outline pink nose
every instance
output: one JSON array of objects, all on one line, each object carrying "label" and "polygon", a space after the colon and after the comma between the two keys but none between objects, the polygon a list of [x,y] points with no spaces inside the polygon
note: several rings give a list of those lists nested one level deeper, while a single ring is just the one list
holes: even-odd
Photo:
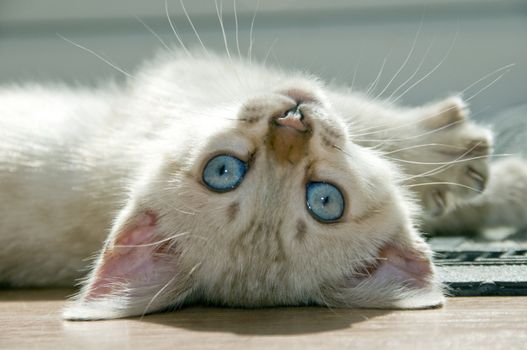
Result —
[{"label": "pink nose", "polygon": [[267,145],[270,153],[274,155],[279,163],[286,164],[295,164],[305,157],[306,153],[306,145],[312,134],[309,122],[300,110],[297,104],[293,109],[287,111],[279,116],[272,119],[272,123],[269,129],[269,136],[267,139]]},{"label": "pink nose", "polygon": [[303,113],[300,110],[298,105],[296,107],[288,111],[283,115],[275,119],[275,123],[279,126],[288,127],[300,132],[304,132],[308,130]]}]

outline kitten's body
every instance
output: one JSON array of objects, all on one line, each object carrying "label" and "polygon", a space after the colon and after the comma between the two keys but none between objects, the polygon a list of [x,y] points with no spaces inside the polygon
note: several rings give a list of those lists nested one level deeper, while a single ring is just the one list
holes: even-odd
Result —
[{"label": "kitten's body", "polygon": [[[164,57],[143,68],[124,86],[110,86],[93,90],[77,90],[61,87],[25,87],[0,89],[0,214],[0,282],[15,286],[72,285],[84,272],[89,257],[98,252],[104,240],[110,234],[78,302],[65,314],[70,318],[104,318],[140,314],[195,300],[243,306],[314,303],[342,306],[419,307],[439,305],[443,299],[429,259],[430,252],[415,229],[416,206],[405,186],[412,185],[416,197],[430,214],[442,215],[474,195],[467,187],[484,187],[487,177],[486,158],[492,145],[489,132],[466,121],[466,110],[458,97],[420,108],[402,109],[342,90],[326,87],[310,76],[275,71],[261,66],[220,58],[184,58]],[[346,211],[341,223],[326,224],[314,221],[305,208],[305,180],[334,182],[346,192]],[[202,184],[201,173],[208,158],[221,153],[232,154],[250,164],[245,181],[234,191],[218,195]],[[310,134],[277,128],[272,120],[296,104],[303,106]],[[430,181],[461,184],[421,185]],[[403,176],[394,163],[404,170]]]},{"label": "kitten's body", "polygon": [[34,285],[38,286],[55,285],[71,285],[86,265],[86,259],[98,250],[108,233],[108,228],[118,204],[124,200],[123,181],[129,170],[137,167],[137,160],[123,157],[123,150],[111,146],[119,137],[119,127],[114,132],[111,124],[125,121],[112,109],[119,97],[112,89],[102,91],[74,90],[63,86],[47,88],[33,86],[3,89],[0,93],[1,105],[0,110],[1,158],[0,185],[2,196],[0,211],[4,214],[1,223],[2,241],[5,242],[2,252],[2,279],[15,286]]}]

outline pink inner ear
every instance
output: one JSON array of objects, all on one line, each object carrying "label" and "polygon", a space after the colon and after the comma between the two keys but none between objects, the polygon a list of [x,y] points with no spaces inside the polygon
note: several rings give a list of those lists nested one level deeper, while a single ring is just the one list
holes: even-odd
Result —
[{"label": "pink inner ear", "polygon": [[114,241],[109,244],[103,254],[102,260],[96,268],[94,279],[89,286],[87,298],[98,298],[118,292],[124,287],[135,287],[148,285],[155,279],[157,274],[156,267],[160,262],[160,258],[155,255],[161,253],[165,250],[166,244],[160,243],[156,244],[160,239],[155,236],[157,216],[150,212],[140,214],[131,224],[124,227],[124,229],[118,233]]},{"label": "pink inner ear", "polygon": [[374,275],[376,278],[387,279],[395,279],[403,283],[412,287],[423,288],[428,286],[433,273],[431,261],[422,253],[412,249],[404,249],[390,245],[386,245],[379,253],[380,263]]},{"label": "pink inner ear", "polygon": [[402,248],[388,244],[379,250],[376,261],[372,264],[365,266],[359,276],[351,278],[351,284],[356,285],[368,279],[372,279],[384,281],[397,281],[407,286],[414,288],[428,288],[433,277],[432,263],[425,253],[411,248]]}]

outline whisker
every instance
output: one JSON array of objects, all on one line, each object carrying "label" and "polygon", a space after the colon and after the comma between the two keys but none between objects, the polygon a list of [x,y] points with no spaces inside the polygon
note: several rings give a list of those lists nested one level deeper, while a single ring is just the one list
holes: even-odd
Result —
[{"label": "whisker", "polygon": [[119,72],[130,78],[135,79],[135,77],[131,74],[126,71],[110,61],[101,55],[90,49],[65,37],[58,33],[55,34],[63,40],[91,54],[98,58],[105,63]]},{"label": "whisker", "polygon": [[147,314],[148,310],[152,304],[165,289],[169,287],[168,286],[172,284],[178,276],[176,273],[175,275],[151,298],[149,302],[146,306],[142,314],[141,315],[140,320],[142,320],[146,314]]},{"label": "whisker", "polygon": [[279,38],[275,38],[268,49],[264,59],[263,64],[265,66],[269,57],[274,46],[277,43],[278,39]]},{"label": "whisker", "polygon": [[351,157],[351,155],[349,154],[340,147],[334,144],[332,144],[331,147],[336,149],[344,154],[349,157]]},{"label": "whisker", "polygon": [[[510,156],[507,154],[500,154],[481,156],[474,157],[463,159],[463,157],[470,153],[474,149],[479,145],[477,144],[454,160],[449,162],[436,162],[438,163],[430,162],[417,162],[417,164],[422,164],[429,165],[440,164],[441,166],[434,169],[428,171],[424,173],[408,177],[402,180],[406,182],[413,179],[426,176],[430,176],[432,172],[436,172],[444,167],[450,167],[457,163],[466,162],[479,159],[494,157],[505,156]],[[334,144],[331,145],[331,146],[349,157],[352,157],[340,147]],[[401,160],[394,158],[390,158],[394,161],[399,161]],[[412,161],[405,161],[409,163],[412,163]],[[411,185],[405,185],[408,186],[413,186]],[[441,170],[443,171],[447,169]]]},{"label": "whisker", "polygon": [[199,266],[201,266],[202,263],[201,262],[197,264],[189,271],[189,274],[188,272],[187,277],[190,277]]},{"label": "whisker", "polygon": [[248,50],[249,62],[252,63],[252,52],[254,41],[253,36],[253,32],[256,15],[259,7],[260,1],[261,0],[257,0],[256,6],[255,8],[251,22],[249,34],[249,46]]},{"label": "whisker", "polygon": [[454,182],[440,181],[436,182],[434,182],[420,183],[416,184],[404,185],[405,187],[410,188],[423,186],[438,185],[449,185],[456,186],[472,190],[473,191],[478,193],[482,193],[483,191],[479,189],[466,185]]},{"label": "whisker", "polygon": [[[416,124],[433,118],[441,114],[449,111],[457,107],[453,106],[452,106],[445,109],[439,111],[428,116],[424,118],[419,119],[417,118],[407,123],[405,123],[389,128],[384,128],[380,130],[368,132],[367,133],[355,134],[350,135],[350,137],[356,137],[369,135],[374,134],[395,130]],[[390,124],[385,124],[382,126],[378,126],[379,129],[379,127],[383,127],[388,125]],[[364,131],[368,131],[366,130],[361,130]],[[461,122],[463,121],[458,121]]]},{"label": "whisker", "polygon": [[187,235],[190,233],[188,232],[183,232],[171,236],[161,240],[154,242],[145,244],[131,245],[114,245],[114,247],[123,248],[143,247],[156,246],[165,242],[173,240],[176,238]]},{"label": "whisker", "polygon": [[135,19],[141,23],[158,41],[162,44],[167,51],[172,51],[168,45],[166,43],[147,23],[142,20],[139,16],[135,15]]},{"label": "whisker", "polygon": [[199,211],[192,208],[187,208],[193,210],[191,213],[191,211],[187,211],[174,206],[170,205],[170,209],[174,210],[182,214],[189,215],[193,216],[199,213]]},{"label": "whisker", "polygon": [[429,72],[414,83],[411,85],[396,98],[391,102],[395,103],[398,101],[404,96],[413,88],[419,84],[431,75],[438,69],[439,69],[449,56],[455,46],[456,43],[458,38],[459,32],[459,21],[458,23],[458,27],[454,38],[446,53],[440,61]]},{"label": "whisker", "polygon": [[419,73],[431,50],[434,44],[435,40],[435,37],[428,46],[422,58],[414,71],[398,88],[393,91],[387,99],[390,100],[403,88]]},{"label": "whisker", "polygon": [[416,145],[410,146],[383,153],[383,155],[386,155],[395,153],[408,150],[426,147],[442,147],[460,150],[465,150],[465,148],[460,146],[456,146],[452,145],[435,143],[428,143],[430,144],[426,144]]},{"label": "whisker", "polygon": [[[445,164],[440,166],[422,173],[421,174],[413,175],[403,180],[407,181],[422,177],[427,177],[439,174],[440,173],[449,169],[455,165],[456,164]],[[491,154],[486,156],[488,158],[508,157],[512,155],[510,154]]]},{"label": "whisker", "polygon": [[232,58],[228,47],[228,43],[224,26],[223,19],[223,9],[222,2],[220,2],[221,6],[221,12],[220,14],[220,9],[218,6],[218,0],[214,0],[215,5],[216,9],[217,15],[222,32],[223,38],[224,43],[227,55],[232,62]]},{"label": "whisker", "polygon": [[239,59],[241,60],[242,58],[239,41],[239,31],[238,26],[239,26],[237,13],[236,4],[236,0],[233,0],[233,6],[235,25],[235,37],[237,50]]},{"label": "whisker", "polygon": [[420,177],[429,176],[433,174],[437,174],[450,168],[455,164],[454,162],[462,159],[471,152],[477,147],[478,147],[480,143],[479,143],[468,149],[452,161],[446,165],[439,165],[441,166],[434,168],[436,169],[429,170],[417,176],[415,175],[404,180],[408,181],[412,179]]},{"label": "whisker", "polygon": [[[471,84],[460,93],[461,95],[480,82],[492,75],[502,71],[507,70],[507,71],[502,74],[495,79],[493,81],[482,88],[473,95],[464,100],[468,102],[483,91],[490,87],[490,86],[503,77],[503,75],[509,72],[507,69],[513,67],[516,64],[509,64],[496,70],[486,75],[482,78]],[[440,111],[425,118],[414,121],[386,129],[386,128],[366,133],[352,135],[352,137],[368,135],[392,130],[397,129],[432,118],[442,113],[447,112],[455,107],[453,106],[446,109]],[[366,128],[357,131],[362,132],[382,128],[391,124],[387,124]],[[477,113],[473,113],[472,117],[476,116],[484,111],[480,111]]]},{"label": "whisker", "polygon": [[[419,134],[403,138],[398,138],[376,139],[355,139],[352,141],[361,142],[385,142],[402,141],[420,138],[421,137],[438,132],[442,130],[464,122],[463,120],[459,120],[450,123],[438,128]],[[396,129],[400,127],[393,127],[395,128],[390,128],[392,129]],[[355,135],[350,136],[354,138]]]},{"label": "whisker", "polygon": [[184,5],[184,1],[182,0],[180,0],[180,4],[185,15],[193,31],[202,47],[205,52],[210,59],[211,56],[209,52],[203,42],[197,30],[194,25],[194,24],[189,15]]},{"label": "whisker", "polygon": [[485,155],[483,156],[477,156],[469,158],[450,161],[444,162],[426,162],[407,160],[399,158],[387,157],[385,157],[385,158],[398,162],[410,164],[423,165],[448,165],[455,164],[472,161],[475,160],[487,158],[489,157],[489,155]]},{"label": "whisker", "polygon": [[482,88],[477,92],[465,100],[467,102],[469,102],[483,92],[500,80],[503,76],[507,74],[510,70],[506,70],[506,71],[493,80]]},{"label": "whisker", "polygon": [[511,63],[497,69],[485,75],[481,78],[472,83],[461,91],[460,94],[464,94],[466,92],[474,86],[493,75],[498,73],[504,70],[508,70],[508,69],[513,67],[517,64],[513,63]]},{"label": "whisker", "polygon": [[179,43],[183,49],[184,49],[188,56],[193,57],[193,56],[187,48],[186,46],[177,32],[177,28],[174,24],[169,13],[168,2],[168,0],[165,0],[165,8],[166,16],[168,20],[169,24]]},{"label": "whisker", "polygon": [[176,211],[186,215],[191,215],[193,216],[195,215],[200,212],[198,211],[191,212],[183,210],[182,209],[171,206],[170,208]]},{"label": "whisker", "polygon": [[[396,158],[387,157],[385,158],[391,159],[395,161],[400,161],[404,163],[416,164],[429,165],[451,165],[456,163],[459,161],[466,161],[471,160],[478,159],[478,157],[473,157],[470,159],[465,159],[464,157],[469,154],[481,144],[481,142],[479,142],[468,149],[454,160],[447,162],[439,162],[435,163],[431,162],[416,162],[403,160]],[[488,155],[484,156],[488,158]]]},{"label": "whisker", "polygon": [[351,83],[351,90],[353,91],[356,78],[357,73],[359,68],[362,57],[362,50],[361,50],[357,59],[357,64],[356,62],[355,66]]},{"label": "whisker", "polygon": [[[379,130],[366,133],[358,134],[353,134],[349,136],[351,137],[364,136],[388,131],[395,130],[419,123],[435,117],[440,114],[447,112],[457,107],[452,106],[445,109],[439,111],[424,118],[413,120],[410,122],[401,124],[390,128],[386,128]],[[364,140],[359,139],[355,139],[354,141],[361,142],[380,142],[401,141],[418,138],[453,126],[459,123],[463,123],[463,120],[459,120],[427,132],[409,137],[403,138],[370,139]],[[487,107],[475,113],[470,114],[472,118],[479,115],[489,108]],[[358,131],[366,131],[369,129],[373,129],[374,127],[370,128],[366,128]],[[388,125],[388,123],[377,127],[382,127]]]},{"label": "whisker", "polygon": [[[396,127],[388,128],[384,127],[394,124],[392,122],[374,126],[370,127],[366,127],[361,129],[356,130],[356,132],[360,132],[360,134],[353,134],[349,136],[354,137],[368,135],[373,134],[380,133],[405,127],[407,126],[416,124],[430,119],[435,117],[440,114],[444,113],[456,108],[456,106],[452,106],[441,110],[435,113],[431,114],[424,118],[417,118],[407,123],[397,125]],[[483,112],[480,111],[471,115],[473,116],[477,115]],[[367,131],[367,133],[363,132]],[[369,131],[374,130],[376,131]]]},{"label": "whisker", "polygon": [[389,82],[386,84],[384,88],[377,96],[378,97],[382,96],[393,82],[399,75],[401,72],[406,66],[415,49],[417,41],[420,35],[423,25],[423,20],[424,14],[421,15],[421,20],[416,34],[414,38],[409,52],[404,61],[400,67],[396,72]]},{"label": "whisker", "polygon": [[387,62],[387,58],[386,56],[383,60],[383,62],[379,71],[374,81],[370,85],[366,91],[365,94],[369,95],[371,91],[372,93],[376,88],[384,70],[386,62]]}]

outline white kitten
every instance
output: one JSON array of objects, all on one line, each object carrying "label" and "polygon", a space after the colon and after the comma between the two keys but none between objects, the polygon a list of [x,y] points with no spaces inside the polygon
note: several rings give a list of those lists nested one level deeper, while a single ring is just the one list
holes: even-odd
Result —
[{"label": "white kitten", "polygon": [[486,182],[491,139],[489,131],[468,122],[464,103],[457,97],[419,108],[404,109],[325,85],[311,76],[277,71],[255,64],[216,57],[196,58],[165,56],[142,68],[125,86],[108,86],[93,90],[76,90],[66,87],[7,87],[0,92],[0,281],[13,286],[72,285],[86,266],[86,258],[103,247],[76,300],[63,313],[67,319],[100,319],[144,314],[196,301],[247,307],[310,304],[353,307],[421,308],[441,305],[444,298],[431,261],[431,251],[416,229],[417,203],[421,203],[430,215],[442,215],[473,195],[467,187],[482,189]]}]

